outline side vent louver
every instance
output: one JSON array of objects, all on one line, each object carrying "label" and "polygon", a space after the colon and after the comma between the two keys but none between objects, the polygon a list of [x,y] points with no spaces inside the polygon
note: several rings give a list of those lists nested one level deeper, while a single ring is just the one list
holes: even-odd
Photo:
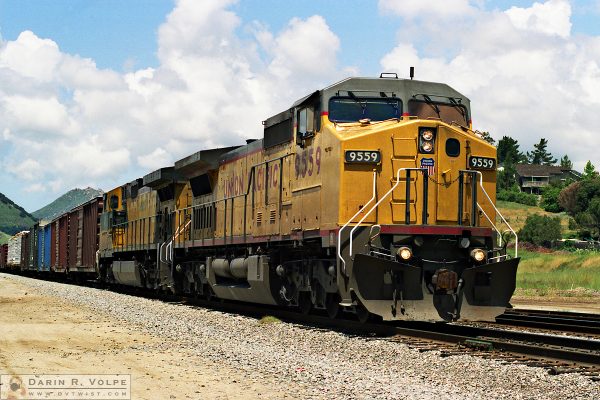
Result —
[{"label": "side vent louver", "polygon": [[261,225],[262,223],[262,212],[257,212],[256,217],[256,223],[257,225]]}]

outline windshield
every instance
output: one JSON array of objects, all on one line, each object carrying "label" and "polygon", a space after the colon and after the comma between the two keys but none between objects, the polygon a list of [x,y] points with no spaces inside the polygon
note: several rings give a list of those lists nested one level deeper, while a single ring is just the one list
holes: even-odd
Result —
[{"label": "windshield", "polygon": [[446,103],[434,101],[428,98],[421,100],[410,100],[408,104],[408,111],[411,116],[417,116],[422,119],[431,118],[438,118],[447,123],[456,122],[468,126],[469,119],[466,107],[463,105],[456,103]]},{"label": "windshield", "polygon": [[334,97],[329,100],[329,119],[333,122],[355,122],[361,119],[367,118],[373,121],[381,121],[394,118],[400,118],[401,114],[401,101],[396,98],[365,98],[353,96],[351,97]]}]

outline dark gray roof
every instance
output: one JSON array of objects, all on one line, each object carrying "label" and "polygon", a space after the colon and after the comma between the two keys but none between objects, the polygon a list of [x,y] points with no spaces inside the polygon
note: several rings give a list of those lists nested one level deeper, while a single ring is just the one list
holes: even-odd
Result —
[{"label": "dark gray roof", "polygon": [[567,168],[563,168],[559,166],[538,165],[534,164],[516,164],[515,167],[518,175],[522,177],[530,177],[534,176],[539,177],[548,177],[557,175],[568,174],[572,174],[578,177],[581,175],[578,172]]}]

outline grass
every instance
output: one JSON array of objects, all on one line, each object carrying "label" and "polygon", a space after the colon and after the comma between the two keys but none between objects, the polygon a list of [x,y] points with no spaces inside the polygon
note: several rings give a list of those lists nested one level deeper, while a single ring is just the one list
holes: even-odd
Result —
[{"label": "grass", "polygon": [[587,250],[579,250],[574,252],[558,251],[550,253],[542,253],[520,250],[519,255],[522,259],[517,274],[517,293],[523,295],[533,295],[542,296],[556,294],[569,297],[579,297],[594,296],[600,294],[600,253]]},{"label": "grass", "polygon": [[8,241],[11,236],[5,233],[0,231],[0,245],[8,243]]},{"label": "grass", "polygon": [[271,316],[263,316],[258,322],[261,324],[266,324],[281,323],[281,319],[280,321],[278,318]]},{"label": "grass", "polygon": [[[535,206],[529,206],[513,202],[497,201],[497,207],[515,231],[517,231],[523,227],[528,216],[534,214],[545,215],[553,217],[559,217],[561,222],[562,231],[563,235],[570,233],[568,226],[569,216],[565,213],[552,213],[544,211],[542,208]],[[496,218],[499,225],[501,221],[499,217]]]}]

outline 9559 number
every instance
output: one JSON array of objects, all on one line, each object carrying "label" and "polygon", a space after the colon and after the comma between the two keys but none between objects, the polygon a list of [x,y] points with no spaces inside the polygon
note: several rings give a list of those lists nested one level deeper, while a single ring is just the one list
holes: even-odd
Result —
[{"label": "9559 number", "polygon": [[369,150],[345,150],[345,163],[373,163],[378,164],[381,160],[381,154],[379,151]]},{"label": "9559 number", "polygon": [[469,161],[469,166],[472,170],[473,169],[492,170],[496,168],[496,160],[493,158],[484,157],[476,156],[470,156]]}]

